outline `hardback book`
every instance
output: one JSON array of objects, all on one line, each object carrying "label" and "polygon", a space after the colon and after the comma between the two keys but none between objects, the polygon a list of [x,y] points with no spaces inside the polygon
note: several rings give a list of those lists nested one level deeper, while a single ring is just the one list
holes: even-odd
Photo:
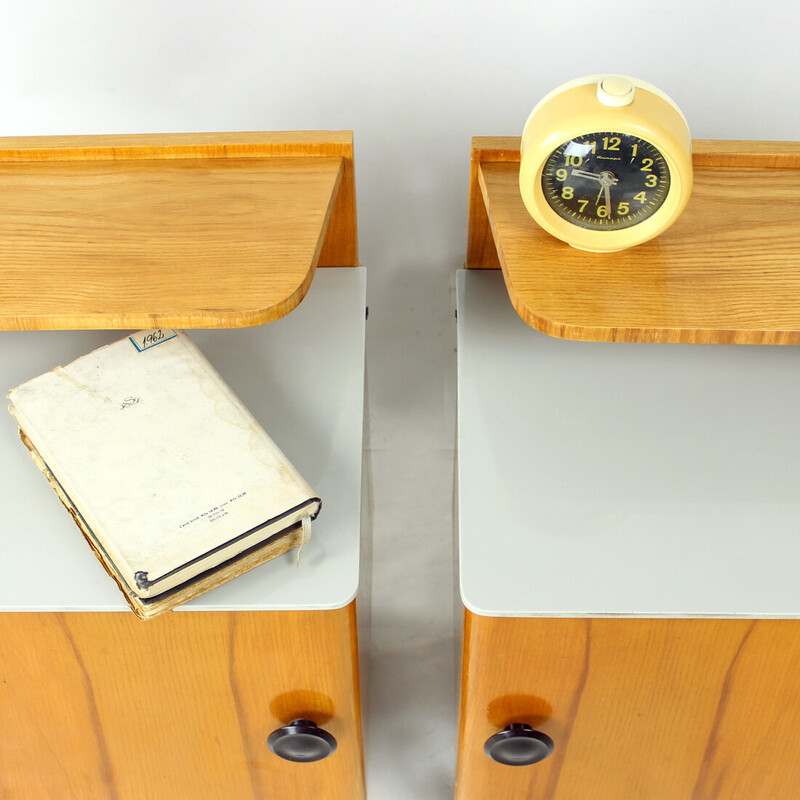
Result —
[{"label": "hardback book", "polygon": [[85,536],[104,568],[116,581],[135,613],[143,619],[158,615],[306,541],[322,502],[183,330],[154,330],[138,332],[25,383],[9,392],[10,411],[19,425],[21,438]]}]

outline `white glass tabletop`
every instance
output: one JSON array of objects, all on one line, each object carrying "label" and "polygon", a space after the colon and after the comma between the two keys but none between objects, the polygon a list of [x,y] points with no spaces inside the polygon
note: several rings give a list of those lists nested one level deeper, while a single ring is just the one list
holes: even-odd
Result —
[{"label": "white glass tabletop", "polygon": [[[187,610],[326,609],[343,607],[355,597],[359,583],[359,565],[366,269],[362,268],[317,269],[311,288],[299,307],[278,321],[257,328],[189,331],[194,341],[323,500],[322,512],[312,526],[312,537],[297,568],[293,550],[180,607]],[[73,522],[19,440],[13,418],[0,416],[0,487],[5,515],[0,530],[0,560],[4,578],[0,583],[0,611],[124,610],[128,608],[114,582],[107,576]],[[126,331],[74,331],[66,332],[0,332],[0,386],[6,391],[33,377],[125,335]]]},{"label": "white glass tabletop", "polygon": [[526,325],[511,307],[499,269],[458,273],[458,334],[459,390],[458,427],[460,577],[463,603],[477,614],[501,616],[727,616],[800,617],[800,347],[582,343],[551,338]]}]

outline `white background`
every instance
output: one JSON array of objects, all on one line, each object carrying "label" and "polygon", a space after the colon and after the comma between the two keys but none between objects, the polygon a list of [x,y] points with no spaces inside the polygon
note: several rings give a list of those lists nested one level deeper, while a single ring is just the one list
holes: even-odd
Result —
[{"label": "white background", "polygon": [[800,139],[799,54],[800,5],[789,2],[586,2],[555,3],[406,0],[402,2],[301,0],[293,3],[191,0],[29,0],[4,4],[0,32],[0,135],[247,130],[354,129],[361,257],[369,272],[368,372],[374,545],[372,640],[364,644],[368,674],[367,767],[371,800],[451,797],[455,754],[457,658],[454,632],[461,619],[454,595],[451,522],[455,395],[455,329],[451,276],[464,258],[470,136],[518,134],[534,102],[559,83],[589,73],[622,71],[658,85],[681,105],[696,138]]}]

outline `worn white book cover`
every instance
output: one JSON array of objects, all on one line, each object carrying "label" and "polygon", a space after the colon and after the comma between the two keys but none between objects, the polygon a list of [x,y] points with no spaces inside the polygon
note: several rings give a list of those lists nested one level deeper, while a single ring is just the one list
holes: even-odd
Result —
[{"label": "worn white book cover", "polygon": [[184,331],[156,330],[136,333],[27,382],[9,392],[10,408],[25,442],[110,573],[117,579],[137,612],[148,607],[149,599],[171,598],[168,602],[152,603],[150,617],[200,592],[180,593],[186,582],[197,581],[203,591],[264,560],[258,549],[286,534],[284,545],[270,548],[273,556],[304,540],[311,519],[319,512],[321,501]]}]

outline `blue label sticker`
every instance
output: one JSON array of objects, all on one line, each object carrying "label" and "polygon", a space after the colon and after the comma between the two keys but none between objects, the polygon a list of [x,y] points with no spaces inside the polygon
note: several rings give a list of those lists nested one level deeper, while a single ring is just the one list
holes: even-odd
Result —
[{"label": "blue label sticker", "polygon": [[170,329],[154,329],[156,330],[142,331],[128,337],[139,353],[177,337],[177,332]]}]

